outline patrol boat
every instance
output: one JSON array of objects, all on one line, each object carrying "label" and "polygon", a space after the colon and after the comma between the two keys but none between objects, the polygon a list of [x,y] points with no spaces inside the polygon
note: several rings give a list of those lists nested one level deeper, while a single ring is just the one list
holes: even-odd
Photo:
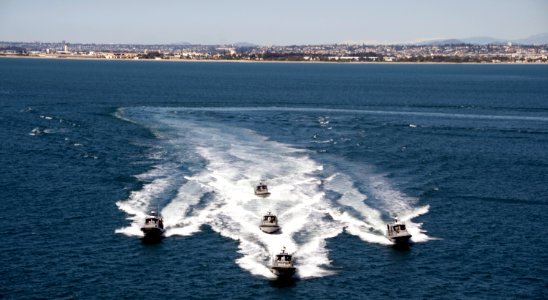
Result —
[{"label": "patrol boat", "polygon": [[271,270],[274,274],[281,278],[288,278],[292,277],[295,273],[296,269],[294,266],[294,260],[291,254],[285,252],[285,247],[283,247],[281,252],[275,255],[272,261],[272,265]]},{"label": "patrol boat", "polygon": [[157,240],[162,238],[164,234],[165,230],[163,224],[163,220],[156,211],[151,211],[149,215],[146,216],[144,225],[141,228],[141,230],[144,234],[144,239],[149,240]]},{"label": "patrol boat", "polygon": [[267,197],[271,194],[270,193],[268,190],[268,189],[267,185],[262,182],[261,182],[256,186],[255,191],[255,195],[263,197]]},{"label": "patrol boat", "polygon": [[395,221],[387,224],[387,231],[386,235],[388,239],[398,245],[407,244],[412,235],[407,231],[406,226],[406,225],[399,222],[398,218],[395,218]]},{"label": "patrol boat", "polygon": [[280,228],[278,224],[278,220],[276,215],[271,214],[271,212],[268,212],[267,214],[263,216],[263,218],[259,227],[261,231],[265,232],[266,233],[274,233],[280,230]]}]

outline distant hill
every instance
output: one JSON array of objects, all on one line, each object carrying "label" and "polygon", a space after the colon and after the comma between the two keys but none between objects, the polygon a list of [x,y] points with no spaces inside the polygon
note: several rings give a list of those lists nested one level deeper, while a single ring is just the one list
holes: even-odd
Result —
[{"label": "distant hill", "polygon": [[171,43],[171,45],[182,46],[188,46],[192,45],[191,43],[187,42],[174,42],[176,43]]},{"label": "distant hill", "polygon": [[450,45],[461,44],[465,43],[461,40],[455,39],[438,39],[436,40],[428,40],[417,43],[415,44],[423,46],[430,45]]},{"label": "distant hill", "polygon": [[514,40],[512,42],[517,44],[532,45],[544,45],[548,44],[548,33],[542,33],[540,34],[534,35],[527,38],[522,39]]},{"label": "distant hill", "polygon": [[456,39],[439,39],[423,41],[415,44],[420,45],[444,45],[467,44],[485,45],[490,44],[505,44],[511,42],[511,43],[527,45],[544,45],[548,44],[548,33],[543,33],[528,37],[528,38],[512,40],[506,39],[501,39],[489,37],[475,37]]},{"label": "distant hill", "polygon": [[489,37],[473,37],[469,38],[461,39],[464,43],[471,44],[483,45],[492,44],[504,44],[508,42],[506,40]]},{"label": "distant hill", "polygon": [[244,42],[236,42],[238,43],[234,43],[233,46],[238,47],[257,47],[257,45],[252,43]]},{"label": "distant hill", "polygon": [[448,45],[469,44],[481,45],[494,44],[503,44],[507,43],[507,41],[499,39],[488,37],[470,37],[472,38],[454,39],[449,39],[429,40],[418,43],[418,45]]}]

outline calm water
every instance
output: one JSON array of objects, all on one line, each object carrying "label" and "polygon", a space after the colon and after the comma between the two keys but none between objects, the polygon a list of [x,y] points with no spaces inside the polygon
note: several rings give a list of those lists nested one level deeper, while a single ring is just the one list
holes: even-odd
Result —
[{"label": "calm water", "polygon": [[[0,59],[0,186],[1,190],[0,299],[54,298],[252,299],[335,299],[432,298],[455,299],[545,299],[548,295],[548,240],[544,225],[548,202],[548,66],[498,65],[384,65],[120,62],[17,59]],[[146,211],[160,208],[168,228],[164,242],[154,245],[141,244],[139,226]],[[297,257],[298,278],[288,282],[276,281],[268,268],[270,256],[284,246]],[[406,221],[415,244],[408,250],[394,249],[383,235],[386,222],[395,216]],[[257,230],[260,216],[270,210],[279,215],[283,233],[269,236]],[[270,184],[272,196],[264,200],[253,197],[253,185],[263,178]]]}]

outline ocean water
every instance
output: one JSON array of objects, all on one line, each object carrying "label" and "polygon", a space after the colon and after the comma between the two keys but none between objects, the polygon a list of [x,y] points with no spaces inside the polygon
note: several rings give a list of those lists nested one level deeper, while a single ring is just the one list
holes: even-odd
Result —
[{"label": "ocean water", "polygon": [[[548,205],[548,65],[422,65],[223,63],[190,63],[24,59],[0,59],[0,180],[2,217],[0,223],[0,299],[174,298],[179,299],[338,299],[427,299],[546,299],[548,295],[548,240],[544,226]],[[158,208],[166,220],[166,238],[159,244],[142,244],[139,227],[145,213]],[[271,256],[285,246],[296,258],[297,275],[290,281],[277,281],[268,268]],[[395,249],[384,236],[386,223],[396,216],[407,223],[414,244],[407,249]],[[269,210],[279,215],[282,234],[268,236],[258,229],[260,217]],[[253,186],[261,180],[268,182],[272,195],[264,199],[253,196]]]}]

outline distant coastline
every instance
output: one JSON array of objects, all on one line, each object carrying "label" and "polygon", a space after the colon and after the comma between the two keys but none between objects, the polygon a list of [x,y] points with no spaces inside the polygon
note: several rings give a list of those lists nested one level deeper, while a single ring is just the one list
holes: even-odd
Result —
[{"label": "distant coastline", "polygon": [[19,59],[66,60],[101,61],[117,61],[152,62],[167,63],[171,62],[176,63],[246,63],[301,64],[348,64],[357,65],[361,64],[374,65],[411,65],[415,64],[436,65],[450,64],[475,65],[548,65],[548,62],[499,61],[495,62],[484,61],[480,62],[462,62],[440,61],[343,61],[319,61],[275,60],[267,60],[223,59],[139,59],[117,58],[92,57],[80,56],[36,56],[14,55],[0,55],[0,59],[4,58]]},{"label": "distant coastline", "polygon": [[503,44],[472,44],[458,43],[419,45],[376,45],[336,44],[314,45],[271,46],[239,45],[184,45],[162,44],[156,45],[122,44],[71,44],[64,41],[60,43],[23,42],[0,42],[0,56],[15,56],[72,59],[93,59],[122,60],[197,61],[280,62],[375,63],[528,63],[548,63],[548,44],[541,45]]}]

